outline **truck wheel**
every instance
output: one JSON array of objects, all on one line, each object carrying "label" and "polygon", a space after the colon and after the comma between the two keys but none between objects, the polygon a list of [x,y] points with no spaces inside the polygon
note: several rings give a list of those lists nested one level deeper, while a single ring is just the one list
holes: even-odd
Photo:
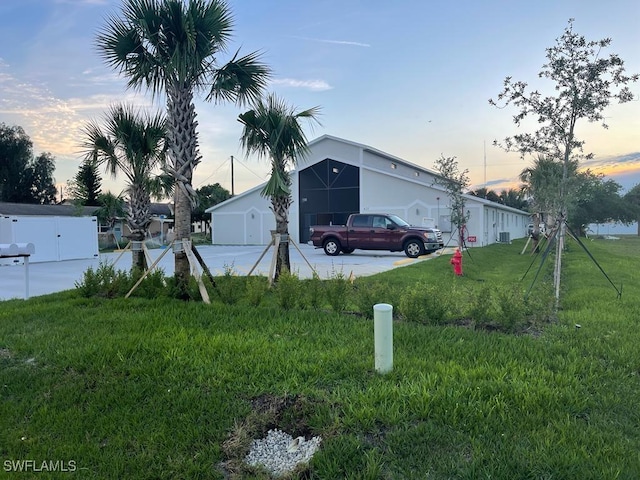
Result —
[{"label": "truck wheel", "polygon": [[355,249],[351,248],[343,248],[342,251],[344,254],[349,254],[353,253]]},{"label": "truck wheel", "polygon": [[331,256],[335,256],[339,255],[341,251],[341,247],[339,241],[335,239],[331,238],[331,239],[326,240],[323,245],[323,247],[325,254]]},{"label": "truck wheel", "polygon": [[404,250],[407,257],[412,258],[416,258],[424,254],[424,247],[423,243],[418,240],[409,240],[405,245]]}]

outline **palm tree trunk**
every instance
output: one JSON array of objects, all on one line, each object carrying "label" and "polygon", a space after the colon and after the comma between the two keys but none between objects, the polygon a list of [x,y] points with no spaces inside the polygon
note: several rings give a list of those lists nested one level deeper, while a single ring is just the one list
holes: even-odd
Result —
[{"label": "palm tree trunk", "polygon": [[283,267],[290,272],[291,270],[289,245],[288,216],[289,208],[292,202],[290,195],[272,196],[272,209],[274,213],[276,222],[276,233],[281,235],[281,240],[279,244],[276,260],[276,264],[274,278],[276,282],[282,271]]},{"label": "palm tree trunk", "polygon": [[[167,85],[168,123],[168,138],[169,154],[171,161],[170,171],[174,178],[175,237],[177,241],[191,238],[191,216],[192,208],[197,197],[191,184],[193,170],[200,160],[198,149],[196,113],[193,101],[193,93],[191,87],[186,84],[177,84]],[[190,267],[187,256],[183,251],[175,252],[174,263],[174,269],[178,290],[185,293],[189,281],[190,273]]]},{"label": "palm tree trunk", "polygon": [[[144,242],[147,230],[151,222],[150,205],[150,197],[147,191],[142,186],[134,185],[129,189],[129,203],[127,221],[131,234],[131,239],[134,241]],[[143,250],[136,250],[132,252],[132,268],[144,272],[148,267]]]}]

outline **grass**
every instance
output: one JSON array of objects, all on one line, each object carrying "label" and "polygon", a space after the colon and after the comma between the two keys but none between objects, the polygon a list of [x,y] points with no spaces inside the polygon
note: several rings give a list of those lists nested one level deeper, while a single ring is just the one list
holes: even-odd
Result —
[{"label": "grass", "polygon": [[[30,299],[1,302],[0,316],[0,477],[30,478],[33,473],[9,475],[8,460],[73,461],[75,472],[38,472],[38,478],[165,478],[169,479],[268,478],[265,473],[241,466],[250,440],[276,426],[293,435],[320,435],[325,440],[308,469],[293,476],[317,479],[357,478],[506,479],[640,479],[640,356],[637,320],[640,316],[639,237],[625,237],[618,241],[591,240],[586,245],[619,289],[623,285],[622,299],[577,243],[571,241],[564,259],[562,302],[556,321],[512,333],[451,323],[436,325],[398,319],[394,326],[394,371],[383,376],[374,373],[372,322],[348,304],[342,313],[331,308],[328,300],[315,308],[281,307],[277,294],[262,302],[215,303],[183,302],[166,298],[86,299],[74,291]],[[538,260],[522,280],[533,259],[521,253],[523,242],[472,250],[464,259],[465,276],[454,280],[447,256],[419,263],[357,281],[375,284],[382,301],[395,304],[399,294],[421,282],[452,290],[455,301],[468,303],[478,289],[512,287],[523,293],[531,286]],[[534,291],[548,281],[552,258],[539,275]],[[392,294],[378,290],[382,283]]]}]

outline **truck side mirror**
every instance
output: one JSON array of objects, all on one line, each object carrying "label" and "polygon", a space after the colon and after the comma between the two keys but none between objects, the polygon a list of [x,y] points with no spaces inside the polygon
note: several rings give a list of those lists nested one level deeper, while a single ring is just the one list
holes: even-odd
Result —
[{"label": "truck side mirror", "polygon": [[391,223],[387,225],[387,229],[390,230],[394,230],[396,229],[396,225],[392,223]]}]

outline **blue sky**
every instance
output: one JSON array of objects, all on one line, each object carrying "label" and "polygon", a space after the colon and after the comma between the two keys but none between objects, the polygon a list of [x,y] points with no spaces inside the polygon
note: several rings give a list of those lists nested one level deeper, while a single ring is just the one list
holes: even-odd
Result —
[{"label": "blue sky", "polygon": [[[612,37],[612,46],[605,52],[620,54],[629,73],[640,73],[640,2],[634,0],[593,1],[589,0],[487,1],[377,0],[229,0],[235,19],[235,37],[225,61],[239,48],[245,53],[259,49],[275,73],[270,89],[298,108],[322,107],[321,125],[306,130],[309,140],[326,133],[371,146],[429,169],[440,155],[457,157],[461,169],[467,169],[473,185],[499,189],[515,181],[519,173],[531,162],[492,146],[493,141],[519,132],[511,120],[516,110],[491,108],[487,99],[497,96],[507,75],[543,90],[549,86],[536,77],[545,61],[545,52],[563,32],[569,18],[575,18],[574,30],[591,40]],[[56,157],[56,181],[62,185],[75,174],[81,159],[79,148],[81,127],[90,119],[99,119],[111,104],[125,100],[150,108],[164,108],[148,94],[125,90],[125,81],[103,64],[95,48],[95,36],[109,14],[118,14],[121,0],[0,0],[0,122],[22,126],[34,142],[34,152],[49,151]],[[236,120],[243,107],[197,102],[202,162],[196,169],[194,186],[218,182],[230,190],[230,156],[237,158],[235,185],[236,194],[265,181],[268,170],[265,160],[245,157],[238,144],[242,126]],[[640,183],[640,100],[622,105],[612,105],[605,113],[609,129],[582,122],[577,132],[586,142],[585,150],[596,155],[589,168],[609,174],[627,188]],[[105,176],[103,188],[120,191],[122,184]],[[640,83],[631,87],[640,96]]]}]

